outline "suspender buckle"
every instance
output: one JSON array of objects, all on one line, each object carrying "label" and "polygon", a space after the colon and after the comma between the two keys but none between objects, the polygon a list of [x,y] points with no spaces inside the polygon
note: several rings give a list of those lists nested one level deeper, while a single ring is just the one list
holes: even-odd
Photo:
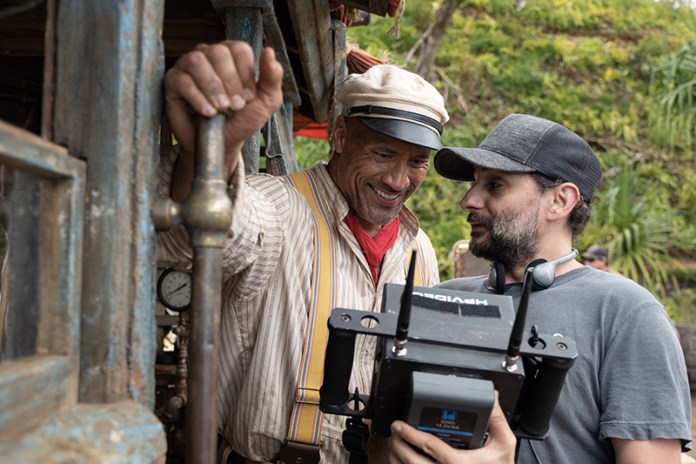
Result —
[{"label": "suspender buckle", "polygon": [[291,441],[286,441],[281,448],[276,463],[279,464],[319,464],[320,460],[320,445],[315,445]]}]

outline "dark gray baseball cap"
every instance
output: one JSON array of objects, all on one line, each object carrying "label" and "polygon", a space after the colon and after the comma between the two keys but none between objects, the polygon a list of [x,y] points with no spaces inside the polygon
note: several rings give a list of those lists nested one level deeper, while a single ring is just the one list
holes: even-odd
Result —
[{"label": "dark gray baseball cap", "polygon": [[608,258],[608,249],[599,245],[592,245],[581,255],[583,259],[591,259]]},{"label": "dark gray baseball cap", "polygon": [[439,150],[434,157],[434,165],[438,173],[445,177],[456,180],[473,181],[475,166],[507,172],[528,173],[537,172],[555,181],[570,182],[576,185],[588,204],[592,201],[593,194],[601,179],[602,173],[600,162],[588,144],[579,136],[565,127],[552,121],[525,114],[511,114],[502,120],[488,135],[477,148],[446,147]]}]

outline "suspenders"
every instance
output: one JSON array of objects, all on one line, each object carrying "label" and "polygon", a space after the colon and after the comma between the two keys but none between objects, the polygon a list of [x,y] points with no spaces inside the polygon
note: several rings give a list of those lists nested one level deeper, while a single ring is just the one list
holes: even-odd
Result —
[{"label": "suspenders", "polygon": [[[326,206],[318,191],[316,178],[311,172],[301,171],[290,174],[290,179],[298,191],[303,195],[315,218],[315,232],[314,261],[311,288],[312,299],[310,305],[302,359],[300,364],[299,379],[286,442],[281,449],[278,462],[311,464],[319,462],[319,450],[322,427],[322,414],[319,408],[319,392],[322,382],[326,344],[328,340],[328,321],[331,309],[335,307],[336,266],[335,261],[335,230],[330,224]],[[422,254],[419,250],[415,276],[415,285],[423,285],[423,271]],[[411,257],[410,252],[404,264],[407,270]]]},{"label": "suspenders", "polygon": [[[334,306],[335,270],[334,231],[330,226],[325,207],[316,188],[316,179],[308,172],[296,172],[289,176],[299,192],[304,196],[315,218],[315,247],[311,289],[312,295],[309,312],[303,352],[293,410],[290,419],[287,442],[283,448],[292,447],[296,444],[309,445],[316,449],[316,462],[318,462],[318,446],[320,442],[322,425],[322,414],[319,409],[319,391],[322,381],[326,343],[328,339],[328,320],[331,310]],[[296,457],[289,456],[284,462],[291,463],[296,462]],[[298,452],[308,452],[312,451],[300,445]],[[302,462],[307,463],[306,457]]]}]

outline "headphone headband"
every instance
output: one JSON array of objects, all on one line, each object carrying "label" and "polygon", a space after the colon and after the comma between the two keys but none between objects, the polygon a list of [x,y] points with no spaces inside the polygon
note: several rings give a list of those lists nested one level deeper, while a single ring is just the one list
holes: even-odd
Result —
[{"label": "headphone headband", "polygon": [[[532,290],[542,290],[551,286],[555,279],[555,272],[557,266],[574,258],[578,255],[578,249],[573,249],[570,253],[554,260],[548,261],[541,259],[534,260],[527,266],[527,270],[533,273],[533,285]],[[491,268],[488,279],[489,286],[494,289],[496,293],[504,294],[505,290],[505,270],[503,265],[499,263],[494,263]]]}]

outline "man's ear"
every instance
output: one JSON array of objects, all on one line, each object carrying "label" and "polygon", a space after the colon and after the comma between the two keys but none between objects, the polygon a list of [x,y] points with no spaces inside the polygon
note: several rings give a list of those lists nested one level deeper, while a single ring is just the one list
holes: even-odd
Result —
[{"label": "man's ear", "polygon": [[347,137],[346,119],[341,114],[334,120],[334,126],[331,143],[333,153],[342,153],[345,145],[346,135]]},{"label": "man's ear", "polygon": [[577,203],[581,199],[579,190],[575,184],[567,182],[553,188],[553,196],[549,211],[552,220],[569,215]]}]

